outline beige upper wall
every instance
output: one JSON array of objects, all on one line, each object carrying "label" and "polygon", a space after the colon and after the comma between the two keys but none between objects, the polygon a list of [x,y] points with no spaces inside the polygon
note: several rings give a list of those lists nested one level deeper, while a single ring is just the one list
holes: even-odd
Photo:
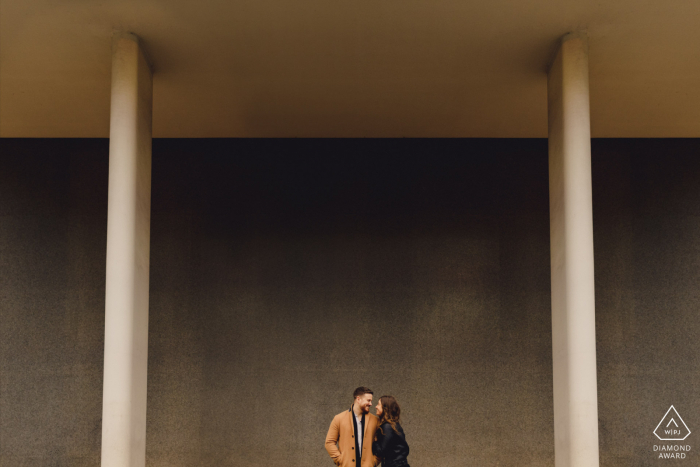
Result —
[{"label": "beige upper wall", "polygon": [[243,136],[356,137],[546,137],[546,66],[559,36],[571,30],[587,28],[590,36],[591,114],[593,137],[700,137],[700,1],[621,0],[617,1],[491,0],[358,0],[354,1],[302,0],[182,0],[98,1],[2,0],[0,4],[0,137],[108,137],[109,126],[110,32],[122,28],[140,35],[155,66],[153,123],[154,137],[239,137]]}]

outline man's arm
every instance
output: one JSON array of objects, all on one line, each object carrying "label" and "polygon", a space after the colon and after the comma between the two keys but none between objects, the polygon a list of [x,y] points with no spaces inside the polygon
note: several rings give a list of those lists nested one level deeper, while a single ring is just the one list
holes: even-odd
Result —
[{"label": "man's arm", "polygon": [[341,453],[337,447],[337,443],[339,439],[339,424],[336,418],[334,418],[329,428],[326,438],[325,443],[325,447],[331,458],[336,465],[338,464]]}]

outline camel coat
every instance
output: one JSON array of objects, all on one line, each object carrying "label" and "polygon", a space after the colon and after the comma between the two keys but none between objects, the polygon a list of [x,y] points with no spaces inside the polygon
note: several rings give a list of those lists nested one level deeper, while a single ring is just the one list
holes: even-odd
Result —
[{"label": "camel coat", "polygon": [[330,426],[325,443],[325,447],[334,463],[340,467],[375,467],[379,464],[380,460],[372,454],[372,445],[378,425],[378,418],[373,414],[365,414],[365,430],[362,448],[362,453],[361,466],[356,466],[354,428],[353,419],[354,415],[351,408],[351,411],[345,411],[335,416]]}]

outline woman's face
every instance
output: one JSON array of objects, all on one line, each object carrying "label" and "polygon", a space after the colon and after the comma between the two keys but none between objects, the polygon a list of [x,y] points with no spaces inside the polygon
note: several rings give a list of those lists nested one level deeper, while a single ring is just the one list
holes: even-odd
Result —
[{"label": "woman's face", "polygon": [[381,400],[377,402],[376,409],[375,408],[377,417],[378,416],[381,416],[383,412],[382,403],[381,405]]}]

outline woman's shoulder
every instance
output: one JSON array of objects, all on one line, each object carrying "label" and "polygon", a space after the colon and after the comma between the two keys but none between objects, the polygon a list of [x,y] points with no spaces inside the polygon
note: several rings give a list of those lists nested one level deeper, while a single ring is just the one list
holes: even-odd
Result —
[{"label": "woman's shoulder", "polygon": [[[387,431],[386,432],[387,429],[393,432],[394,432],[394,427],[388,422],[384,422],[381,426],[383,432],[386,433]],[[395,427],[397,432],[403,434],[403,430],[399,422],[395,422]]]}]

